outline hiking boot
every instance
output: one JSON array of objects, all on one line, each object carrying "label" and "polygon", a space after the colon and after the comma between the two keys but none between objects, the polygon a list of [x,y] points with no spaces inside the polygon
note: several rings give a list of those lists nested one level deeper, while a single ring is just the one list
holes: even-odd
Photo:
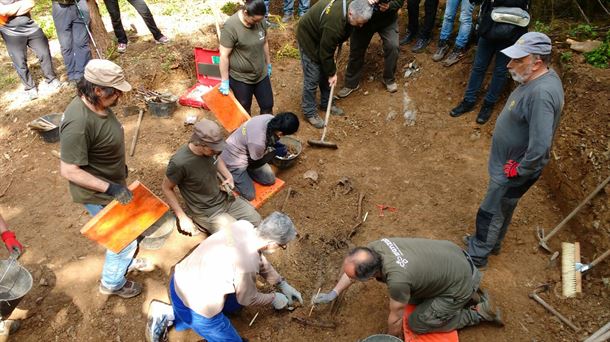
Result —
[{"label": "hiking boot", "polygon": [[[462,241],[467,248],[469,245],[469,240],[472,238],[470,234],[467,234],[463,236]],[[502,247],[498,245],[492,249],[491,254],[496,255],[496,256],[500,254],[501,248]]]},{"label": "hiking boot", "polygon": [[401,39],[400,39],[399,43],[401,46],[404,45],[411,43],[416,38],[416,34],[409,31],[407,31],[406,35]]},{"label": "hiking boot", "polygon": [[450,111],[450,116],[454,117],[458,117],[468,112],[472,111],[476,103],[463,100],[461,103]]},{"label": "hiking boot", "polygon": [[284,15],[281,20],[283,24],[284,23],[287,23],[293,20],[293,15],[291,14],[284,14]]},{"label": "hiking boot", "polygon": [[157,300],[152,300],[149,306],[147,316],[147,322],[145,332],[145,337],[147,342],[161,342],[168,341],[167,335],[168,329],[173,323],[174,317],[172,306]]},{"label": "hiking boot", "polygon": [[443,66],[447,67],[451,66],[455,64],[465,56],[465,50],[464,48],[460,48],[456,46],[451,52],[448,56],[443,62]]},{"label": "hiking boot", "polygon": [[160,45],[166,44],[170,42],[170,39],[168,37],[164,36],[163,36],[157,40],[155,40],[156,44],[162,44]]},{"label": "hiking boot", "polygon": [[0,320],[0,336],[10,336],[10,335],[15,333],[19,330],[20,326],[20,321],[18,320]]},{"label": "hiking boot", "polygon": [[127,271],[128,273],[134,271],[146,272],[150,272],[154,270],[155,266],[152,262],[145,258],[134,258],[129,266]]},{"label": "hiking boot", "polygon": [[505,326],[502,318],[501,310],[495,307],[491,301],[487,292],[484,289],[481,293],[480,297],[481,303],[477,304],[475,308],[481,320],[493,323],[499,326]]},{"label": "hiking boot", "polygon": [[435,53],[433,54],[432,59],[433,61],[437,62],[443,59],[449,49],[449,45],[447,41],[448,40],[439,40],[439,42],[437,45],[437,49]]},{"label": "hiking boot", "polygon": [[482,106],[476,119],[477,124],[485,124],[490,118],[492,114],[493,110],[494,103],[489,103],[491,102],[484,101]]},{"label": "hiking boot", "polygon": [[127,44],[125,43],[118,43],[117,46],[117,52],[120,53],[125,53],[127,48]]},{"label": "hiking boot", "polygon": [[142,290],[142,285],[136,282],[131,281],[127,280],[124,286],[117,290],[111,290],[107,288],[102,284],[100,283],[99,292],[105,295],[116,295],[122,298],[131,298],[136,296],[140,294]]},{"label": "hiking boot", "polygon": [[386,86],[386,90],[391,93],[395,93],[398,89],[397,83],[393,81],[394,82],[388,83],[384,82],[385,86]]},{"label": "hiking boot", "polygon": [[324,120],[323,120],[316,114],[314,114],[314,115],[310,117],[306,117],[307,121],[313,126],[316,128],[320,129],[324,127]]},{"label": "hiking boot", "polygon": [[337,96],[339,98],[344,98],[348,96],[353,92],[359,89],[360,88],[359,84],[354,88],[344,87],[338,91]]},{"label": "hiking boot", "polygon": [[418,53],[423,52],[430,42],[431,40],[431,38],[418,38],[411,50],[414,53]]},{"label": "hiking boot", "polygon": [[[342,116],[345,114],[343,110],[339,107],[333,104],[331,106],[330,113],[331,115],[338,116]],[[327,106],[320,106],[319,108],[320,110],[325,112],[327,108],[325,107]]]},{"label": "hiking boot", "polygon": [[38,93],[37,88],[33,88],[25,91],[25,96],[27,101],[31,101],[37,99],[38,97]]}]

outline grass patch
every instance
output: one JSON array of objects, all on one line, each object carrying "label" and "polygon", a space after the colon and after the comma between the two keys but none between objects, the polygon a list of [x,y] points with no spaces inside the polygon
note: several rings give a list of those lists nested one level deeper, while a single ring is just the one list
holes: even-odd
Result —
[{"label": "grass patch", "polygon": [[18,79],[15,73],[14,69],[10,68],[9,70],[8,68],[4,70],[10,72],[8,73],[3,73],[5,72],[0,73],[0,89],[5,89],[9,87],[12,87],[16,85],[18,81]]},{"label": "grass patch", "polygon": [[297,48],[292,45],[292,43],[285,43],[276,53],[276,57],[277,59],[288,58],[298,59],[300,58],[300,54]]},{"label": "grass patch", "polygon": [[229,16],[230,16],[237,12],[242,6],[242,4],[235,2],[227,2],[221,7],[221,11],[225,14]]}]

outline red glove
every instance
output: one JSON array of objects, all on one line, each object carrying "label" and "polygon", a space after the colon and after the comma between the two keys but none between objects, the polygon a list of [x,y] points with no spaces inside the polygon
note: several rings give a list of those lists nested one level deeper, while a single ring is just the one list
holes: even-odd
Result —
[{"label": "red glove", "polygon": [[509,160],[503,167],[504,173],[508,179],[513,178],[518,177],[518,173],[517,168],[521,165],[517,162],[513,160]]},{"label": "red glove", "polygon": [[20,243],[16,238],[15,233],[9,230],[7,230],[0,235],[10,253],[11,253],[16,250],[20,253],[22,252],[23,248],[23,247]]}]

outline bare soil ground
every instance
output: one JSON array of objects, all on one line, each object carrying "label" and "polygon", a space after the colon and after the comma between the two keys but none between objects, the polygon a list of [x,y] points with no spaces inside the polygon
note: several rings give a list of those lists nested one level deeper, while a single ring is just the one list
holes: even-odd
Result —
[{"label": "bare soil ground", "polygon": [[[387,94],[380,80],[383,66],[378,37],[370,46],[360,90],[338,103],[348,114],[344,117],[332,117],[328,139],[339,144],[337,151],[306,148],[296,167],[278,174],[294,192],[284,208],[299,228],[300,238],[271,259],[274,265],[309,301],[319,288],[330,290],[339,276],[341,263],[347,249],[382,237],[403,236],[445,239],[460,243],[463,234],[473,232],[475,213],[486,189],[488,152],[495,119],[481,127],[474,122],[476,112],[456,119],[446,115],[461,99],[474,52],[460,63],[447,69],[431,61],[431,51],[414,56],[403,47],[398,69],[399,92]],[[201,240],[174,233],[160,251],[139,251],[159,265],[156,271],[129,276],[145,284],[145,293],[131,300],[104,297],[97,290],[104,249],[80,235],[78,231],[89,218],[83,207],[71,202],[65,181],[58,173],[58,159],[51,154],[59,144],[47,144],[25,127],[27,122],[47,113],[62,112],[74,95],[68,89],[20,106],[15,89],[3,89],[0,105],[0,209],[27,248],[20,261],[34,275],[34,287],[13,315],[23,319],[21,330],[11,338],[16,341],[142,341],[147,305],[152,298],[167,300],[167,286],[172,266]],[[516,212],[501,255],[492,258],[482,284],[503,309],[507,324],[503,329],[484,325],[459,331],[462,341],[574,341],[586,336],[610,320],[609,270],[607,261],[594,268],[584,279],[583,295],[576,299],[562,299],[560,265],[548,266],[549,255],[537,248],[535,227],[552,228],[609,173],[610,134],[610,70],[598,70],[577,62],[563,73],[567,99],[551,162],[540,181],[524,196]],[[347,292],[337,315],[331,315],[329,307],[317,306],[311,318],[336,323],[335,330],[301,325],[290,317],[306,317],[310,306],[276,314],[270,307],[248,307],[232,319],[240,333],[252,341],[354,341],[385,330],[388,297],[384,285],[371,282],[355,285]],[[202,33],[178,36],[170,46],[155,46],[151,39],[134,38],[127,53],[115,60],[126,69],[128,79],[134,86],[180,94],[194,83],[192,46],[213,46],[215,42],[213,27],[205,26]],[[181,106],[171,119],[158,119],[145,114],[135,156],[128,157],[129,181],[140,180],[158,194],[167,161],[174,151],[188,140],[192,128],[182,125],[188,113],[211,118],[210,112]],[[607,187],[550,244],[558,250],[560,241],[581,241],[587,262],[610,247]],[[298,59],[275,59],[272,79],[277,111],[300,112],[301,71]],[[551,283],[554,290],[542,296],[583,330],[575,334],[527,296],[541,283]],[[122,106],[138,104],[135,96],[127,96],[116,110],[124,124],[126,141],[131,142],[137,116],[123,116]],[[415,126],[403,125],[403,91],[410,97],[418,113]],[[294,38],[291,27],[271,32],[272,53]],[[349,233],[357,221],[358,194],[364,194],[363,211],[369,217],[350,240]],[[285,189],[261,208],[263,216],[281,207],[287,194]],[[304,123],[297,136],[302,141],[318,137],[321,132]],[[402,68],[414,58],[421,69],[416,75],[404,80]],[[193,332],[178,333],[171,330],[170,341],[199,341]],[[303,178],[306,170],[316,170],[320,176],[317,184]],[[376,205],[387,205],[398,209],[380,216]],[[344,176],[350,180],[352,190],[338,183]],[[339,64],[344,64],[348,55],[345,48]],[[259,316],[251,327],[247,325],[258,311]],[[4,49],[0,61],[8,68]]]}]

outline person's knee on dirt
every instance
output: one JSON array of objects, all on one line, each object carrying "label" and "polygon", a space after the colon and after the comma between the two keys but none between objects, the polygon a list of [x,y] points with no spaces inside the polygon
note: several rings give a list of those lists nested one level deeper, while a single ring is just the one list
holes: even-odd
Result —
[{"label": "person's knee on dirt", "polygon": [[402,6],[405,0],[396,0],[394,1],[381,1],[374,5],[373,15],[369,21],[361,27],[355,28],[350,36],[350,51],[344,86],[336,95],[340,98],[346,97],[359,88],[359,84],[362,74],[362,70],[365,63],[365,53],[375,32],[381,37],[384,53],[384,63],[383,82],[389,92],[396,92],[398,88],[394,76],[399,53],[398,20],[397,12]]},{"label": "person's knee on dirt", "polygon": [[235,97],[249,114],[253,95],[256,96],[262,114],[271,114],[273,105],[273,94],[270,79],[272,71],[267,34],[267,26],[263,22],[266,12],[264,0],[246,0],[244,6],[226,21],[221,31],[220,46],[220,62],[221,84],[218,91],[227,96],[230,88],[234,93]]},{"label": "person's knee on dirt", "polygon": [[[343,43],[349,36],[353,27],[361,27],[368,22],[374,12],[371,4],[377,3],[377,0],[355,0],[344,6],[346,2],[330,0],[320,0],[299,20],[296,36],[302,60],[303,76],[303,83],[302,108],[305,119],[316,128],[323,128],[324,123],[319,116],[316,109],[316,89],[319,84],[321,95],[320,105],[324,106],[328,100],[331,86],[335,85],[337,81],[337,69],[334,57],[337,47]],[[339,115],[344,113],[336,105],[333,112]]]},{"label": "person's knee on dirt", "polygon": [[[193,133],[188,143],[179,148],[174,155],[170,158],[162,184],[162,190],[167,202],[178,218],[179,231],[185,234],[192,235],[197,235],[202,228],[212,235],[216,230],[212,222],[213,216],[223,213],[228,213],[236,219],[250,219],[253,224],[260,222],[260,217],[254,207],[224,190],[226,184],[231,189],[235,188],[234,178],[227,168],[224,162],[219,156],[226,146],[221,126],[210,120],[204,119],[194,125]],[[175,191],[176,186],[180,189],[180,193],[186,205],[186,212],[182,209]]]},{"label": "person's knee on dirt", "polygon": [[227,146],[220,156],[233,176],[237,190],[247,200],[255,199],[254,180],[264,185],[270,185],[275,183],[275,177],[268,163],[277,156],[286,156],[288,152],[287,147],[279,141],[282,136],[294,134],[299,130],[299,121],[296,115],[290,112],[282,112],[275,116],[267,114],[256,116],[244,123],[227,138]]},{"label": "person's knee on dirt", "polygon": [[549,160],[551,145],[560,121],[564,100],[564,95],[561,81],[556,72],[549,67],[551,56],[551,40],[544,34],[536,32],[529,32],[520,37],[517,43],[500,52],[511,59],[508,66],[511,76],[519,85],[510,95],[496,122],[493,136],[488,168],[490,179],[487,192],[477,214],[475,234],[468,239],[468,250],[477,266],[486,266],[489,254],[499,250],[519,200],[538,179]]},{"label": "person's knee on dirt", "polygon": [[69,81],[75,84],[83,77],[85,67],[91,58],[91,52],[89,48],[89,37],[87,32],[87,28],[90,22],[89,15],[89,10],[87,6],[87,2],[83,0],[57,0],[52,2],[52,15],[66,70]]},{"label": "person's knee on dirt", "polygon": [[[173,323],[178,331],[192,329],[208,341],[240,341],[241,338],[226,316],[229,311],[234,311],[243,306],[271,304],[278,311],[294,305],[296,300],[303,305],[301,294],[276,272],[265,256],[285,248],[289,242],[295,239],[297,232],[290,218],[284,214],[274,211],[255,229],[253,225],[245,221],[237,221],[201,242],[189,255],[175,266],[173,276],[170,282],[171,312],[167,305],[163,306],[156,304],[149,309],[146,335],[147,341],[160,341],[166,334],[168,327]],[[256,275],[263,276],[270,285],[277,286],[277,293],[260,293],[256,286]]]},{"label": "person's knee on dirt", "polygon": [[[312,299],[313,303],[329,303],[356,281],[379,280],[387,285],[390,297],[388,323],[388,333],[397,336],[402,336],[403,314],[407,304],[417,302],[417,308],[408,320],[416,332],[448,331],[478,324],[483,320],[495,320],[497,312],[493,312],[488,304],[483,308],[471,307],[471,300],[480,283],[481,274],[473,265],[469,255],[453,243],[448,241],[408,238],[386,238],[369,243],[366,247],[358,247],[350,251],[343,263],[343,275],[330,293],[321,293]],[[477,310],[482,312],[487,316],[483,319]]]},{"label": "person's knee on dirt", "polygon": [[[133,193],[126,187],[127,169],[125,162],[124,136],[122,124],[117,119],[111,108],[117,104],[123,93],[131,90],[131,86],[125,79],[123,69],[111,61],[95,59],[89,62],[84,71],[84,77],[78,82],[77,95],[65,110],[60,129],[60,147],[61,151],[60,174],[69,181],[70,192],[74,202],[83,204],[92,217],[114,199],[123,204],[130,203]],[[102,273],[100,293],[117,295],[126,298],[137,296],[143,288],[140,284],[127,280],[125,276],[137,248],[137,242],[135,241],[117,253],[107,251]]]}]

